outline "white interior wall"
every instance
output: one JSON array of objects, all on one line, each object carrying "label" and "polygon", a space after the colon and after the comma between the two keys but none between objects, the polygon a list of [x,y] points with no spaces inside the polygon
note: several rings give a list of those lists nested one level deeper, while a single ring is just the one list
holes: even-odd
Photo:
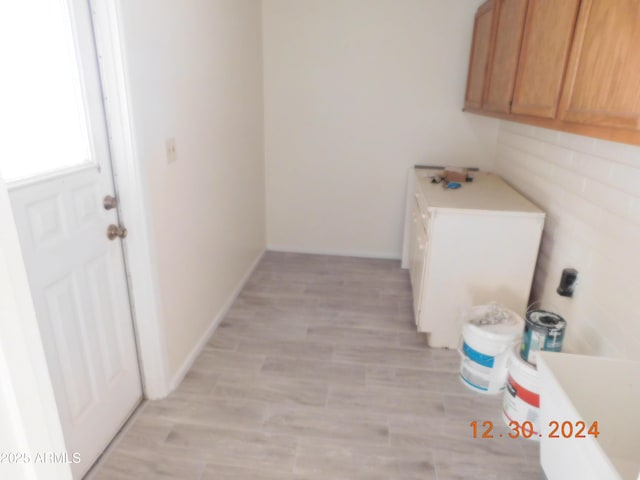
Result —
[{"label": "white interior wall", "polygon": [[498,121],[462,113],[474,14],[481,0],[458,2],[437,0],[263,0],[265,134],[268,246],[273,249],[400,258],[407,177],[410,165],[421,163],[491,167]]},{"label": "white interior wall", "polygon": [[[640,360],[640,303],[636,296],[640,288],[640,258],[638,251],[640,240],[640,147],[621,144],[503,121],[499,131],[496,171],[547,212],[547,216],[534,284],[533,298],[541,301],[541,306],[564,315],[568,322],[566,348],[576,352]],[[573,298],[560,297],[556,292],[562,269],[568,267],[578,269],[578,285]]]},{"label": "white interior wall", "polygon": [[[161,298],[171,373],[177,381],[226,307],[265,246],[261,8],[260,0],[137,0],[121,2],[124,44],[127,58],[135,136],[140,159],[148,175],[150,202]],[[165,140],[175,137],[178,160],[168,164],[165,152]],[[131,235],[135,235],[135,225],[128,225]]]}]

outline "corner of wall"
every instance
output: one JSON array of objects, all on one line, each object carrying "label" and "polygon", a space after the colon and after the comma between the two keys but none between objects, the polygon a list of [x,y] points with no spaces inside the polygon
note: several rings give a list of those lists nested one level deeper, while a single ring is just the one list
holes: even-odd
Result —
[{"label": "corner of wall", "polygon": [[220,310],[214,318],[198,341],[191,350],[180,367],[173,373],[168,394],[178,387],[204,348],[227,313],[264,256],[265,250],[263,250],[256,258],[251,265]]}]

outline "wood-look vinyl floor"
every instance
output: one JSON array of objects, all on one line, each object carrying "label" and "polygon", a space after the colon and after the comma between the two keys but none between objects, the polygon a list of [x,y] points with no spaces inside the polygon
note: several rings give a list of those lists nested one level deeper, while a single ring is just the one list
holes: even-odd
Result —
[{"label": "wood-look vinyl floor", "polygon": [[[501,397],[488,397],[469,391],[458,378],[459,357],[456,351],[429,349],[413,325],[411,292],[408,274],[397,261],[268,252],[178,389],[164,400],[146,403],[87,478],[94,480],[403,480],[540,479],[539,448],[535,442],[508,438],[501,417]],[[470,421],[493,421],[495,439],[473,439]]]}]

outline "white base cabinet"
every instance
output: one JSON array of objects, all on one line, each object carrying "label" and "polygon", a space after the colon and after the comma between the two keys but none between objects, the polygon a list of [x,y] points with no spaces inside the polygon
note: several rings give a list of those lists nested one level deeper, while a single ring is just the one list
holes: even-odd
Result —
[{"label": "white base cabinet", "polygon": [[473,182],[465,182],[460,189],[446,189],[440,184],[431,183],[430,177],[437,172],[416,168],[410,172],[407,205],[403,267],[409,268],[413,292],[415,318],[418,331],[428,333],[428,344],[433,347],[458,348],[460,340],[462,317],[470,307],[495,301],[504,305],[522,316],[526,312],[545,216],[541,210],[512,188],[497,175],[476,172]]}]

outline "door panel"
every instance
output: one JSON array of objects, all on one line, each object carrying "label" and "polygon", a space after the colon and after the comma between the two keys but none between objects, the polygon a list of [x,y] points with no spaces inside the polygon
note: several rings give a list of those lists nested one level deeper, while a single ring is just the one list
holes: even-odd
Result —
[{"label": "door panel", "polygon": [[510,104],[513,94],[525,19],[527,10],[528,0],[500,0],[496,15],[498,15],[496,26],[495,42],[489,66],[489,73],[487,77],[487,92],[486,99],[483,105],[483,109],[493,111],[506,113],[510,112]]},{"label": "door panel", "polygon": [[125,358],[122,336],[111,319],[116,318],[118,313],[114,307],[117,303],[116,299],[122,295],[117,296],[114,287],[113,270],[110,266],[115,264],[115,259],[111,259],[106,255],[102,255],[87,263],[86,269],[87,287],[90,298],[91,314],[96,320],[100,357],[104,370],[104,375],[107,382],[111,383],[125,368]]},{"label": "door panel", "polygon": [[30,225],[30,238],[34,246],[42,247],[47,244],[62,240],[64,237],[64,227],[63,218],[61,212],[61,195],[55,194],[35,202],[28,206],[26,213]]},{"label": "door panel", "polygon": [[[69,404],[69,417],[73,419],[80,417],[95,400],[96,396],[91,372],[92,368],[90,355],[87,349],[87,334],[85,326],[82,321],[83,315],[81,311],[80,291],[77,275],[72,273],[43,288],[44,305],[40,305],[40,312],[48,312],[51,336],[54,344],[48,348],[49,352],[55,352],[58,363],[57,368],[53,367],[52,362],[48,362],[50,370],[59,369],[63,385],[62,389],[58,386]],[[39,298],[36,303],[42,304]]]},{"label": "door panel", "polygon": [[546,118],[555,118],[562,84],[564,77],[575,26],[580,0],[565,0],[561,3],[554,0],[530,0],[521,52],[517,78],[511,112]]},{"label": "door panel", "polygon": [[108,140],[88,2],[81,0],[66,0],[76,47],[79,75],[90,146],[90,159],[79,166],[49,171],[44,175],[9,182],[8,187],[41,334],[69,456],[76,452],[80,453],[81,463],[71,465],[75,478],[81,478],[110,442],[142,398],[142,392],[125,269],[122,240],[108,240],[107,226],[119,223],[117,209],[105,210],[102,199],[107,195],[116,196],[109,154]]},{"label": "door panel", "polygon": [[57,178],[11,188],[10,195],[55,394],[69,452],[81,452],[82,464],[72,466],[77,477],[86,471],[107,445],[136,406],[142,396],[129,302],[121,240],[109,241],[106,235],[107,225],[118,222],[116,210],[106,211],[100,205],[102,192],[113,194],[109,168],[91,168],[87,171],[63,174]]}]

